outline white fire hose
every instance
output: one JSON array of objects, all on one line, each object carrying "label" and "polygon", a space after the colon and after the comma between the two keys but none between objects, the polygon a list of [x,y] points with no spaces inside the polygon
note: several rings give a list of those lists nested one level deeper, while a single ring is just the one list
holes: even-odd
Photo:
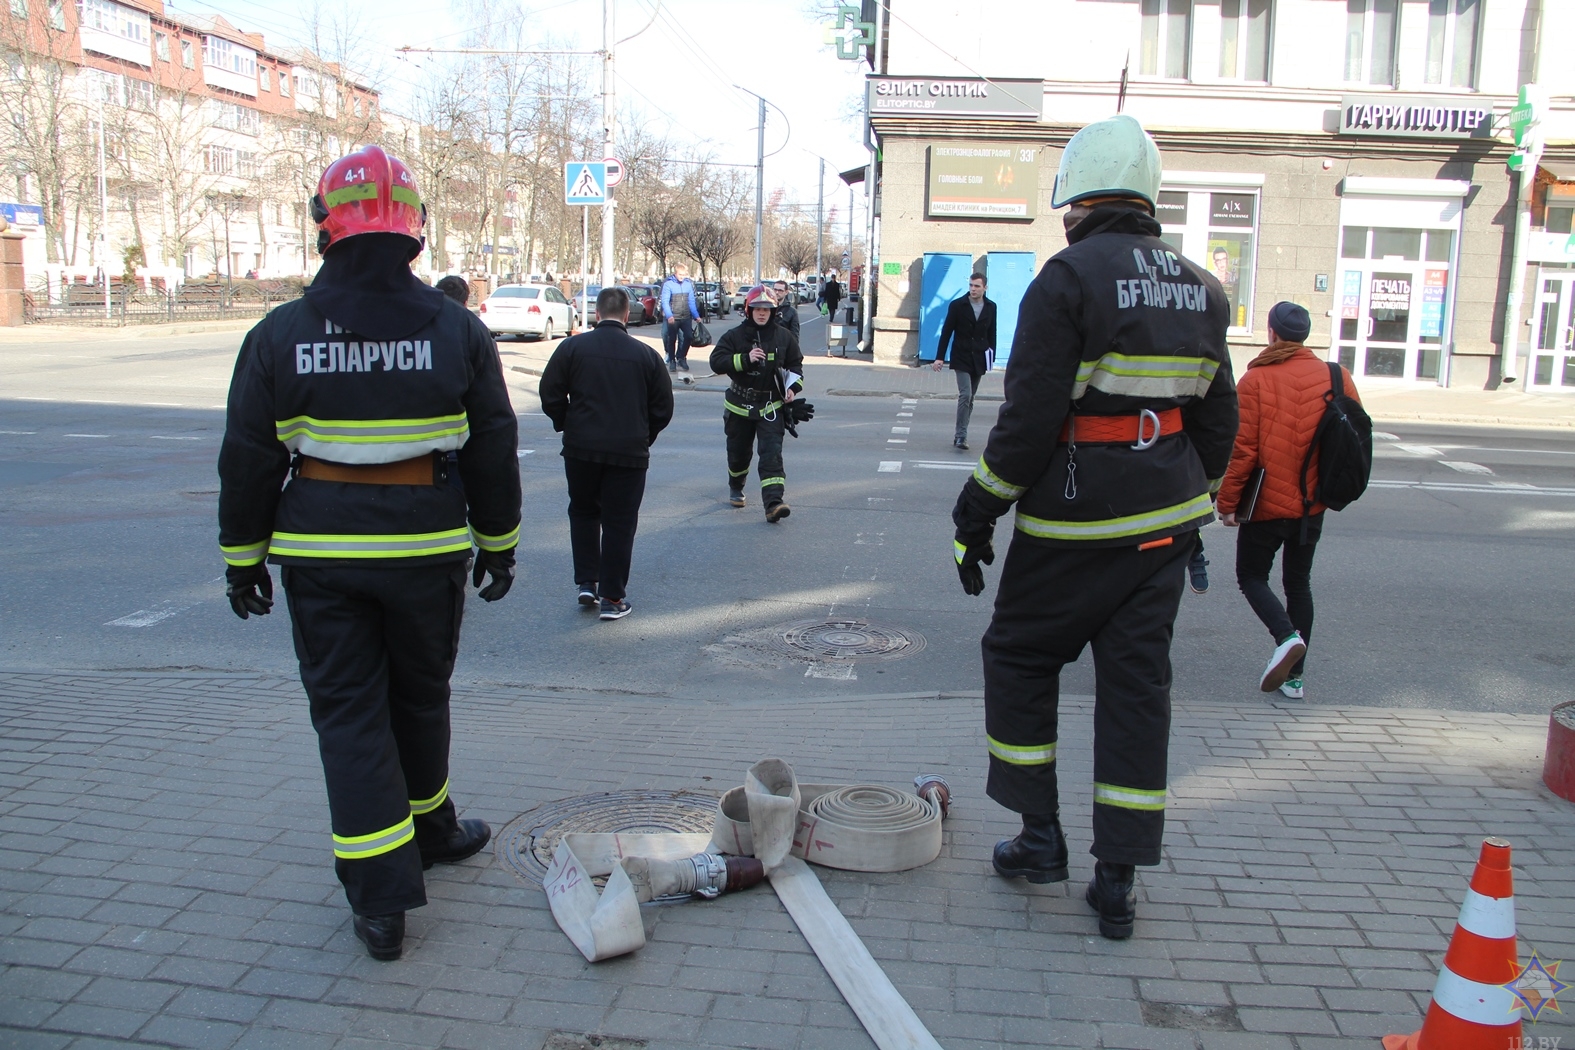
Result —
[{"label": "white fire hose", "polygon": [[[927,864],[940,854],[941,823],[949,807],[949,788],[940,776],[917,777],[915,793],[868,785],[798,784],[789,763],[768,757],[748,769],[743,787],[728,791],[719,802],[713,834],[568,834],[559,843],[544,883],[555,920],[587,959],[595,962],[634,951],[646,943],[638,904],[664,896],[689,893],[708,896],[753,885],[765,876],[879,1050],[941,1050],[867,950],[804,861],[845,870],[891,873]],[[592,877],[610,876],[599,897]]]}]

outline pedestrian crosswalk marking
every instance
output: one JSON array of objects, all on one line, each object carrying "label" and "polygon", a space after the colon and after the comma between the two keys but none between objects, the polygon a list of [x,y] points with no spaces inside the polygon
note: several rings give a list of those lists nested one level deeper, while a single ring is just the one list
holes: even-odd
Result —
[{"label": "pedestrian crosswalk marking", "polygon": [[902,461],[880,461],[878,468],[878,472],[887,473],[897,473],[902,470]]}]

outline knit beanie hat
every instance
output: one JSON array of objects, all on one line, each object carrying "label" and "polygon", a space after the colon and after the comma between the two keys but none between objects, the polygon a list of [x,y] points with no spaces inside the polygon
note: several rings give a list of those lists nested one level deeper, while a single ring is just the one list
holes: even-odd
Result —
[{"label": "knit beanie hat", "polygon": [[1309,313],[1304,307],[1288,301],[1282,301],[1275,304],[1269,312],[1268,323],[1281,340],[1303,342],[1310,334],[1311,324]]}]

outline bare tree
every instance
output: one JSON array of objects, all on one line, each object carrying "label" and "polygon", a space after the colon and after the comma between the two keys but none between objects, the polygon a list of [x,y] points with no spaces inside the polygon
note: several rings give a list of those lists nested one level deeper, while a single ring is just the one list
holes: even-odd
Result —
[{"label": "bare tree", "polygon": [[634,222],[634,236],[637,242],[659,265],[660,270],[664,275],[668,270],[668,259],[683,241],[688,208],[681,202],[670,196],[645,205]]},{"label": "bare tree", "polygon": [[775,238],[775,261],[790,272],[796,279],[814,263],[816,252],[816,239],[812,231],[797,223],[780,228]]},{"label": "bare tree", "polygon": [[752,244],[753,228],[737,217],[713,217],[707,220],[709,227],[706,243],[707,259],[715,264],[719,280],[727,263],[741,252],[746,245]]}]

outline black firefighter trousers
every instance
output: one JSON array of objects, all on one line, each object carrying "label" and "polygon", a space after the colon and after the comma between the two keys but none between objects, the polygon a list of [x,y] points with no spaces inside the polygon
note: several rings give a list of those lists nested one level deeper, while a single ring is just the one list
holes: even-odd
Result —
[{"label": "black firefighter trousers", "polygon": [[761,495],[765,509],[783,501],[785,490],[785,470],[783,460],[783,445],[785,433],[784,413],[788,410],[783,406],[770,418],[749,418],[724,409],[724,420],[730,491],[741,491],[749,471],[754,448],[758,442]]},{"label": "black firefighter trousers", "polygon": [[1059,816],[1056,763],[1059,672],[1091,644],[1095,664],[1093,856],[1108,863],[1158,865],[1163,834],[1170,713],[1170,643],[1184,585],[1184,567],[1198,540],[1194,532],[1176,536],[1170,545],[1148,550],[1127,547],[1086,549],[1049,546],[1015,534],[1003,566],[993,619],[982,641],[989,768],[987,794],[1016,813]]},{"label": "black firefighter trousers", "polygon": [[300,670],[320,748],[330,809],[336,872],[356,915],[382,915],[425,905],[420,847],[437,845],[457,828],[455,808],[448,796],[450,678],[458,648],[466,578],[466,562],[446,562],[412,567],[284,566],[282,572]]}]

